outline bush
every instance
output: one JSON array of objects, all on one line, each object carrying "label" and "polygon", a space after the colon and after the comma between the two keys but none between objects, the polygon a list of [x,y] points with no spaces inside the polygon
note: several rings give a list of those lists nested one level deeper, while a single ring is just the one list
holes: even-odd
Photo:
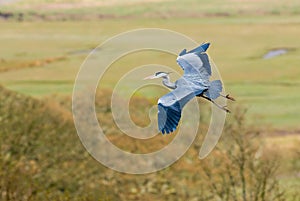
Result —
[{"label": "bush", "polygon": [[[58,105],[55,102],[43,101],[12,92],[0,87],[0,123],[1,127],[0,132],[0,200],[6,201],[11,200],[97,200],[102,199],[107,189],[103,189],[102,186],[95,186],[92,172],[103,170],[103,167],[98,165],[87,153],[81,144],[76,134],[72,119],[71,113]],[[90,167],[89,169],[85,170],[86,167]]]},{"label": "bush", "polygon": [[210,195],[208,196],[214,200],[218,198],[224,201],[234,200],[237,201],[281,201],[285,200],[283,191],[279,188],[279,184],[276,178],[276,173],[279,163],[275,156],[268,156],[263,154],[260,145],[260,133],[253,128],[246,125],[245,119],[245,110],[238,109],[233,112],[233,119],[226,129],[220,144],[213,154],[208,158],[202,166],[203,174],[207,178],[208,188]]}]

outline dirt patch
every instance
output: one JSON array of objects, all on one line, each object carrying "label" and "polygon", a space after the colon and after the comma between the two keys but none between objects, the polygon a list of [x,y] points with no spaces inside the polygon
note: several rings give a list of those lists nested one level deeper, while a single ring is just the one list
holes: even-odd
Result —
[{"label": "dirt patch", "polygon": [[300,136],[300,130],[274,130],[270,131],[266,131],[262,133],[264,137],[265,136],[272,136],[277,137],[275,136],[281,137],[295,135]]},{"label": "dirt patch", "polygon": [[38,67],[42,67],[48,64],[61,61],[66,60],[66,57],[62,56],[58,57],[48,58],[31,61],[22,61],[18,62],[12,61],[8,61],[2,58],[0,58],[0,72],[4,72],[21,69],[28,68]]}]

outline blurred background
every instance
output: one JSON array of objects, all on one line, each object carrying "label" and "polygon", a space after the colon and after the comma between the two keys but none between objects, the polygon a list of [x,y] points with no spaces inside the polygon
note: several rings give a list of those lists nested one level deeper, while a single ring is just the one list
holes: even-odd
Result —
[{"label": "blurred background", "polygon": [[[300,178],[300,113],[300,58],[300,0],[185,0],[110,0],[0,0],[0,196],[0,200],[146,200],[186,200],[193,201],[216,200],[257,201],[278,200],[299,200]],[[130,175],[118,173],[106,168],[92,158],[82,145],[76,133],[72,117],[71,100],[74,81],[78,70],[90,51],[109,38],[125,31],[138,28],[158,28],[169,29],[187,35],[199,43],[208,41],[212,44],[208,52],[219,70],[226,89],[237,101],[228,105],[233,113],[228,116],[223,134],[215,150],[206,159],[198,160],[198,153],[210,119],[210,104],[200,100],[201,116],[198,137],[188,152],[175,164],[159,172],[145,175]],[[121,76],[136,66],[152,63],[162,64],[178,70],[175,56],[161,52],[143,51],[130,54],[112,64],[99,85],[96,97],[97,116],[103,125],[104,132],[111,141],[120,148],[135,153],[146,153],[160,149],[171,142],[176,133],[166,136],[159,135],[147,140],[136,140],[127,136],[118,130],[111,115],[110,100],[113,88]],[[148,111],[167,90],[151,87],[141,90],[132,96],[130,104],[130,114],[136,125],[145,126],[149,123]]]}]

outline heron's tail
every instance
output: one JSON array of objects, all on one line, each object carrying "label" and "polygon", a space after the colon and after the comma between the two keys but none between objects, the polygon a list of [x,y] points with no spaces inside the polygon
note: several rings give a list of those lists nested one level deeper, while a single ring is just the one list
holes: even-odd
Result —
[{"label": "heron's tail", "polygon": [[206,92],[204,94],[211,99],[215,99],[219,97],[222,90],[222,82],[219,80],[215,80],[210,82],[210,86]]}]

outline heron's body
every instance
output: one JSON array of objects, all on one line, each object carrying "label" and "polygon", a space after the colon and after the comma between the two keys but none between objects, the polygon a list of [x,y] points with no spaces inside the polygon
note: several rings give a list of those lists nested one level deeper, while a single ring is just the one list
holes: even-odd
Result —
[{"label": "heron's body", "polygon": [[[185,50],[182,51],[177,58],[177,62],[184,71],[184,75],[174,83],[171,82],[168,73],[161,72],[157,72],[154,76],[148,77],[148,79],[159,78],[159,77],[163,78],[163,84],[169,88],[174,90],[161,97],[158,101],[158,124],[159,130],[163,133],[169,133],[175,131],[177,127],[181,117],[181,112],[185,104],[189,101],[196,96],[202,97],[211,101],[214,103],[213,100],[223,95],[220,94],[222,90],[222,84],[220,80],[209,81],[211,74],[211,68],[208,56],[205,52],[209,48],[209,43],[206,43],[188,52]],[[226,98],[234,100],[234,99],[226,95]],[[218,106],[222,109],[229,111],[222,107]]]}]

